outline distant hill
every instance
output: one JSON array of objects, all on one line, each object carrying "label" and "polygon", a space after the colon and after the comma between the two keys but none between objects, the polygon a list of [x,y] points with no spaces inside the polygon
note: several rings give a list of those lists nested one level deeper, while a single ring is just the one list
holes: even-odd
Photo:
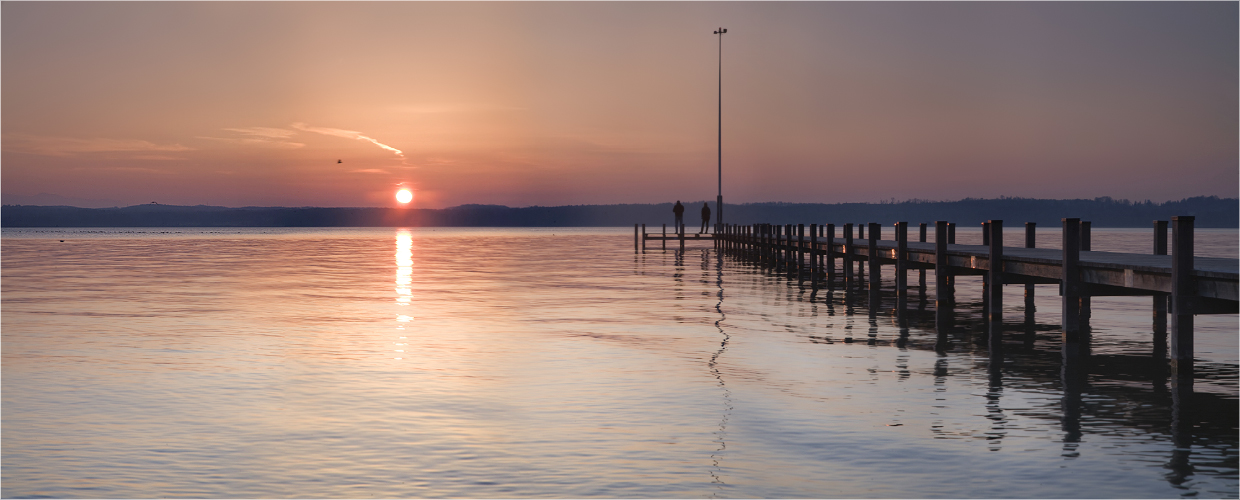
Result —
[{"label": "distant hill", "polygon": [[[0,227],[367,227],[615,227],[643,223],[653,227],[672,222],[671,203],[654,204],[586,205],[514,208],[496,205],[464,205],[447,209],[244,207],[184,206],[151,204],[117,208],[83,208],[64,206],[3,205],[0,209]],[[1148,227],[1153,220],[1168,220],[1173,215],[1196,215],[1196,227],[1240,228],[1240,198],[1197,197],[1163,203],[1137,202],[1107,198],[1063,200],[1004,198],[994,199],[967,199],[956,201],[931,201],[915,200],[887,203],[749,203],[724,206],[725,221],[736,224],[767,223],[851,223],[907,221],[913,223],[947,220],[967,227],[991,219],[1002,219],[1010,225],[1034,222],[1041,226],[1058,225],[1063,217],[1078,217],[1092,222],[1094,227]],[[702,201],[686,203],[686,225],[696,228],[700,221],[698,214]]]}]

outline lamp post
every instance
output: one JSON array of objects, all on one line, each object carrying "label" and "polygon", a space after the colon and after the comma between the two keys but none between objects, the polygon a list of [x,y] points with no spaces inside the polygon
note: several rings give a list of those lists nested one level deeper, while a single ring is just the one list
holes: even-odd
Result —
[{"label": "lamp post", "polygon": [[722,228],[722,192],[721,188],[722,140],[722,34],[726,33],[727,29],[721,27],[713,33],[719,36],[719,72],[718,81],[719,81],[718,104],[718,189],[716,213],[716,233]]}]

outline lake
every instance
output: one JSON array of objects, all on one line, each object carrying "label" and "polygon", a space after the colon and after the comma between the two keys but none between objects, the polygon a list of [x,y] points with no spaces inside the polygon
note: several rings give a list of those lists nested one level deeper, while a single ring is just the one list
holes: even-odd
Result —
[{"label": "lake", "polygon": [[[1238,315],[1196,317],[1197,420],[1187,447],[1172,440],[1172,393],[1152,347],[1150,297],[1095,297],[1085,387],[1066,390],[1061,378],[1059,299],[1055,285],[1036,286],[1036,325],[1024,331],[1020,287],[1008,286],[1005,317],[1013,329],[1000,384],[990,382],[981,315],[980,277],[957,277],[957,328],[940,344],[933,322],[933,272],[928,272],[930,298],[904,330],[886,309],[873,312],[849,293],[818,291],[693,243],[683,254],[656,249],[634,255],[632,228],[325,228],[319,229],[121,228],[113,229],[3,229],[0,256],[3,349],[2,490],[3,497],[687,497],[1051,497],[1055,498],[1238,497]],[[1150,252],[1150,229],[1093,229],[1093,250]],[[1237,230],[1197,229],[1197,255],[1237,258]],[[1058,229],[1039,230],[1039,246],[1057,247]],[[980,243],[979,228],[960,228],[959,243]],[[1018,229],[1004,240],[1024,241]]]}]

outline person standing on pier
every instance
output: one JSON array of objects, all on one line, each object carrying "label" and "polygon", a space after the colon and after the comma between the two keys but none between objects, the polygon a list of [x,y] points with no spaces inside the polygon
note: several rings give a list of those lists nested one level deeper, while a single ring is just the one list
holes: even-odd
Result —
[{"label": "person standing on pier", "polygon": [[675,230],[678,234],[680,232],[683,225],[683,215],[685,208],[678,199],[673,207],[673,211],[675,216]]},{"label": "person standing on pier", "polygon": [[704,202],[701,212],[702,220],[702,225],[699,234],[703,233],[708,231],[709,226],[708,226],[711,214],[708,204]]}]

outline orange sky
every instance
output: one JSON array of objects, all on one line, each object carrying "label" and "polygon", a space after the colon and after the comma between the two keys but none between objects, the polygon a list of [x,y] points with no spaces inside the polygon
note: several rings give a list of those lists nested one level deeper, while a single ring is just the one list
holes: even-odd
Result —
[{"label": "orange sky", "polygon": [[416,190],[415,206],[435,208],[477,202],[509,206],[661,202],[715,198],[718,26],[730,29],[723,39],[723,189],[726,202],[831,202],[1011,196],[1065,198],[1106,196],[1160,201],[1198,195],[1237,196],[1239,187],[1237,3],[711,3],[500,3],[150,2],[116,3],[4,2],[2,9],[2,194],[4,203],[30,203],[40,192],[106,207],[149,202],[235,206],[392,206],[400,183]]}]

